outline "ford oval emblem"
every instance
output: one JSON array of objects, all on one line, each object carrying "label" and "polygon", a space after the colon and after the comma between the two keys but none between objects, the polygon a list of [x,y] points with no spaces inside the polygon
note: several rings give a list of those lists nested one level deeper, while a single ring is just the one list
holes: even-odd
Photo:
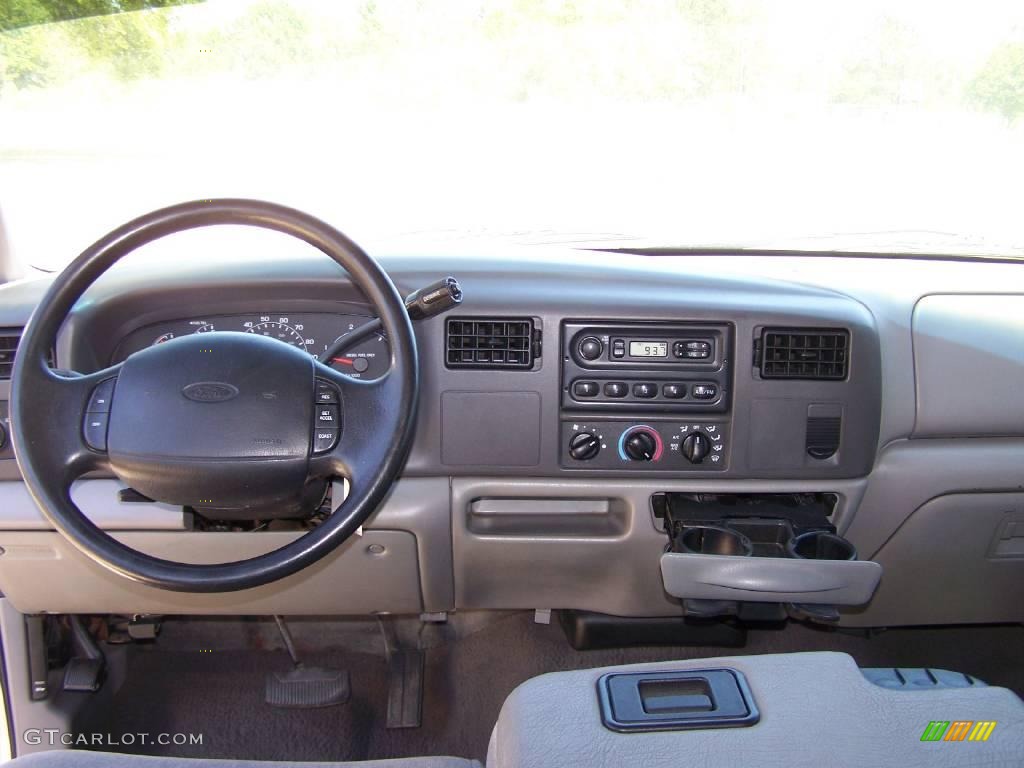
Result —
[{"label": "ford oval emblem", "polygon": [[197,402],[214,403],[227,401],[237,396],[240,392],[235,386],[222,382],[197,382],[185,386],[182,390],[182,394],[187,398]]}]

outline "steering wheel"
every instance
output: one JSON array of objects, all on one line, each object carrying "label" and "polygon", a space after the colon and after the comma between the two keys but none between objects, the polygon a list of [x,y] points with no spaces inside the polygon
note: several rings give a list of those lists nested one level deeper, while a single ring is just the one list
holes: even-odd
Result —
[{"label": "steering wheel", "polygon": [[[147,214],[109,233],[82,253],[54,281],[33,314],[21,339],[12,377],[11,430],[18,465],[34,501],[57,530],[92,560],[126,577],[158,588],[186,592],[225,592],[250,588],[286,577],[324,557],[349,538],[378,507],[400,473],[412,441],[419,389],[417,350],[408,312],[395,286],[379,264],[339,231],[304,212],[256,200],[222,199],[184,203]],[[374,306],[390,344],[390,367],[384,376],[368,381],[351,378],[284,342],[254,334],[215,332],[186,336],[139,351],[117,365],[89,374],[51,370],[46,361],[63,321],[87,288],[118,260],[142,245],[177,232],[215,225],[244,225],[279,231],[307,242],[340,264]],[[263,514],[296,513],[319,502],[332,478],[347,478],[350,490],[342,505],[320,524],[279,549],[245,560],[216,564],[191,564],[158,558],[129,547],[97,527],[72,501],[70,491],[73,481],[92,471],[111,472],[133,489],[155,500],[210,511],[211,515],[258,518]]]}]

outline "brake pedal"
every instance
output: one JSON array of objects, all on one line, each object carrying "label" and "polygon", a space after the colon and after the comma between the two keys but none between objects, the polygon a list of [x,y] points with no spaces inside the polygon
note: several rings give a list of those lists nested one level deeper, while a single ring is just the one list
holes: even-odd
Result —
[{"label": "brake pedal", "polygon": [[318,667],[305,667],[300,664],[288,672],[282,673],[271,672],[267,675],[265,699],[267,704],[277,707],[288,708],[317,708],[344,704],[349,700],[351,691],[348,672]]},{"label": "brake pedal", "polygon": [[102,685],[106,669],[106,662],[104,654],[78,616],[72,615],[68,617],[75,654],[66,664],[62,687],[63,691],[91,693],[98,691]]},{"label": "brake pedal", "polygon": [[350,699],[351,689],[348,671],[319,667],[307,667],[300,661],[291,634],[281,616],[273,616],[293,665],[292,669],[285,673],[270,672],[266,677],[265,700],[268,705],[285,708],[315,708],[333,706],[346,703]]}]

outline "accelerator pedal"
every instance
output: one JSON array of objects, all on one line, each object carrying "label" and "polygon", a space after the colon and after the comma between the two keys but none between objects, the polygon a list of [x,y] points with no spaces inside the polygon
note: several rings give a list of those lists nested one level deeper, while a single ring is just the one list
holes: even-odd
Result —
[{"label": "accelerator pedal", "polygon": [[276,622],[294,667],[286,673],[271,672],[266,676],[265,697],[266,703],[272,706],[286,708],[318,708],[344,704],[349,700],[351,693],[350,679],[347,671],[321,667],[306,667],[299,659],[289,630],[280,616],[274,616]]}]

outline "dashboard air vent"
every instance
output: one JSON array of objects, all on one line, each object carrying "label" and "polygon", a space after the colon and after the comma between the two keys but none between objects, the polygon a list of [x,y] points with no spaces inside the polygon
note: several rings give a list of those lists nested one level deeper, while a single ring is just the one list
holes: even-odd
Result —
[{"label": "dashboard air vent", "polygon": [[787,379],[841,380],[846,378],[849,364],[849,332],[841,329],[764,328],[761,338],[760,370],[762,378]]},{"label": "dashboard air vent", "polygon": [[0,329],[0,380],[8,380],[11,378],[15,355],[21,336],[21,329]]},{"label": "dashboard air vent", "polygon": [[445,346],[446,364],[449,368],[496,369],[529,369],[540,354],[540,339],[539,330],[535,330],[533,320],[516,318],[453,318],[446,321],[446,342]]}]

